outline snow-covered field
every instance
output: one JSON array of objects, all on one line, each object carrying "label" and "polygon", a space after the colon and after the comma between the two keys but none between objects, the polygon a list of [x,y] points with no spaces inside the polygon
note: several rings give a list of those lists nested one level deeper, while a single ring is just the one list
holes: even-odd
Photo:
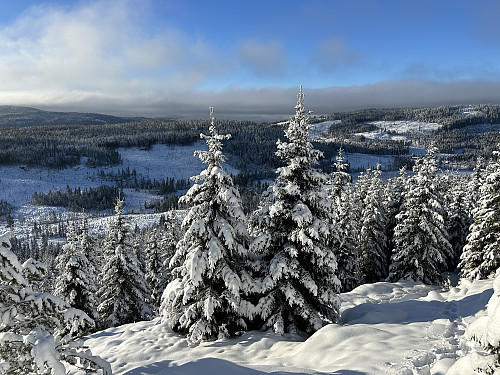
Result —
[{"label": "snow-covered field", "polygon": [[[139,176],[152,179],[163,179],[167,178],[186,179],[198,174],[203,170],[204,166],[194,154],[195,150],[207,150],[206,142],[199,142],[188,146],[176,146],[154,145],[151,150],[146,151],[138,148],[118,148],[123,161],[122,165],[113,167],[101,168],[89,168],[82,165],[61,170],[51,170],[39,168],[12,166],[0,166],[0,199],[5,200],[16,208],[12,215],[15,219],[14,233],[21,238],[31,230],[33,221],[48,218],[54,213],[66,214],[66,209],[58,207],[34,206],[30,204],[33,193],[63,190],[68,186],[73,189],[79,187],[97,187],[104,184],[110,184],[109,180],[104,182],[95,176],[98,171],[113,172],[128,168],[136,170]],[[145,202],[160,198],[144,191],[135,191],[131,189],[125,189],[126,211],[138,212]],[[149,217],[131,216],[132,225],[140,221],[139,225],[149,222]],[[239,171],[229,165],[225,165],[226,170],[230,173],[236,173]],[[23,225],[19,223],[18,217],[23,217]],[[5,227],[6,223],[0,223],[0,229]]]},{"label": "snow-covered field", "polygon": [[378,121],[368,122],[368,124],[372,124],[378,128],[383,130],[386,132],[393,132],[399,134],[409,133],[414,132],[425,132],[437,130],[443,126],[437,123],[431,123],[414,121],[402,120],[397,121]]},{"label": "snow-covered field", "polygon": [[341,122],[341,120],[329,120],[331,121],[326,121],[318,123],[315,123],[309,133],[309,137],[312,139],[315,139],[320,137],[324,134],[328,134],[328,132],[332,124]]},{"label": "snow-covered field", "polygon": [[236,338],[202,343],[195,347],[190,347],[182,336],[172,332],[158,320],[125,325],[91,335],[87,342],[94,354],[100,355],[112,364],[113,374],[133,375],[200,374],[234,375],[283,374],[336,374],[341,375],[384,374],[410,375],[415,374],[434,374],[465,375],[473,373],[468,356],[456,363],[458,359],[475,350],[465,334],[468,324],[484,313],[488,301],[492,294],[492,279],[472,282],[465,281],[448,291],[414,282],[380,283],[363,285],[348,293],[342,294],[342,312],[343,324],[334,324],[326,326],[307,339],[298,335],[277,336],[273,333],[253,331]]}]

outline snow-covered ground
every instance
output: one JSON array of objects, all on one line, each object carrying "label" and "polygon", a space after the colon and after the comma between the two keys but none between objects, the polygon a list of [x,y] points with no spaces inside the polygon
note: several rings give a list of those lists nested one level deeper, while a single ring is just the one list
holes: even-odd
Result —
[{"label": "snow-covered ground", "polygon": [[330,128],[332,124],[336,123],[336,124],[341,122],[341,120],[329,120],[331,121],[326,121],[318,123],[313,124],[313,128],[309,131],[309,136],[311,139],[315,139],[320,137],[324,134],[328,134]]},{"label": "snow-covered ground", "polygon": [[[139,176],[157,180],[166,178],[187,179],[200,173],[205,167],[193,153],[197,150],[207,150],[206,142],[200,142],[187,146],[177,146],[155,145],[148,151],[138,148],[118,148],[123,161],[122,165],[113,167],[101,168],[91,168],[81,165],[71,168],[59,170],[52,170],[22,166],[0,166],[0,200],[5,200],[16,208],[12,215],[15,219],[14,233],[19,237],[23,237],[31,230],[33,221],[47,219],[54,213],[68,214],[66,209],[58,207],[34,206],[30,204],[33,193],[38,192],[46,193],[50,191],[63,190],[68,186],[72,189],[79,187],[97,187],[104,184],[112,184],[108,181],[103,181],[96,177],[97,171],[114,172],[128,168],[136,170]],[[126,211],[139,212],[144,202],[161,198],[144,191],[135,191],[131,189],[125,189]],[[148,220],[135,215],[132,219],[132,225],[140,221],[139,225]],[[236,173],[239,171],[229,165],[223,165],[229,173]],[[0,223],[0,229],[5,228],[6,222]],[[23,225],[19,222],[18,218],[23,218]]]},{"label": "snow-covered ground", "polygon": [[[341,295],[343,324],[334,324],[326,326],[307,339],[298,335],[277,336],[269,332],[250,331],[238,338],[204,342],[195,347],[190,347],[182,336],[172,332],[158,320],[130,324],[110,329],[91,335],[87,342],[94,354],[100,355],[111,363],[114,374],[140,375],[151,374],[211,374],[226,375],[291,374],[337,374],[350,375],[373,374],[446,374],[458,359],[475,350],[466,338],[465,331],[468,324],[484,313],[487,303],[493,292],[492,287],[493,280],[483,280],[472,283],[466,281],[448,291],[414,282],[380,283],[363,285],[352,291]],[[462,360],[450,373],[467,375],[468,364]]]},{"label": "snow-covered ground", "polygon": [[[139,173],[147,178],[163,179],[172,177],[176,179],[187,179],[197,174],[203,170],[204,166],[199,159],[194,153],[197,150],[207,150],[207,146],[204,141],[200,141],[192,145],[186,146],[181,146],[175,145],[171,146],[158,144],[153,146],[150,150],[146,150],[138,148],[117,149],[121,156],[123,161],[122,165],[113,169],[120,169],[129,167],[132,171],[133,167]],[[238,173],[238,170],[226,164],[224,166],[228,173]]]},{"label": "snow-covered ground", "polygon": [[436,123],[431,123],[414,121],[404,120],[397,121],[378,121],[368,122],[368,124],[372,124],[378,128],[383,130],[386,132],[393,132],[399,134],[409,133],[414,132],[425,132],[432,131],[440,129],[443,125]]}]

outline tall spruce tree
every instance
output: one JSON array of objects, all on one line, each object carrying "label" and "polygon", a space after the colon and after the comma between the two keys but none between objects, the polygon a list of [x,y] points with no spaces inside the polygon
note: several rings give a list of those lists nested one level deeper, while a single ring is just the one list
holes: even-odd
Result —
[{"label": "tall spruce tree", "polygon": [[81,310],[91,317],[94,321],[98,322],[97,305],[95,298],[96,288],[93,272],[93,267],[85,255],[72,224],[67,229],[67,243],[63,245],[61,254],[56,259],[58,268],[60,272],[56,280],[55,295],[60,297],[73,307]]},{"label": "tall spruce tree", "polygon": [[334,251],[337,261],[337,275],[341,283],[341,291],[344,292],[350,291],[359,285],[361,281],[361,254],[358,244],[359,224],[356,220],[356,215],[359,211],[356,205],[360,203],[353,200],[354,193],[354,188],[351,175],[347,171],[349,167],[342,154],[343,150],[339,149],[331,176],[329,196],[333,204],[333,225],[329,239],[329,245]]},{"label": "tall spruce tree", "polygon": [[470,232],[467,238],[467,243],[464,248],[459,266],[461,272],[461,276],[470,279],[483,279],[493,277],[496,271],[500,266],[500,151],[495,151],[486,169],[484,182],[481,188],[481,195],[477,207],[473,212],[473,222],[470,228]]},{"label": "tall spruce tree", "polygon": [[448,173],[447,180],[448,191],[446,205],[447,218],[446,223],[448,239],[453,248],[453,258],[449,260],[449,271],[454,271],[459,263],[462,252],[465,245],[470,226],[472,222],[471,208],[471,204],[467,186],[470,180],[467,175],[452,174]]},{"label": "tall spruce tree", "polygon": [[264,328],[272,328],[278,335],[288,331],[300,330],[311,333],[319,329],[327,322],[335,322],[338,318],[339,300],[338,295],[340,283],[337,277],[337,263],[335,255],[328,243],[328,239],[332,234],[332,201],[328,196],[324,186],[328,179],[320,170],[313,168],[323,154],[314,148],[309,139],[309,131],[312,126],[303,104],[305,96],[300,88],[295,116],[291,118],[285,133],[288,142],[278,141],[276,154],[285,164],[276,171],[278,175],[273,185],[264,196],[260,207],[254,214],[250,223],[253,234],[257,235],[250,248],[262,258],[263,266],[262,296],[257,305],[258,315],[264,320]]},{"label": "tall spruce tree", "polygon": [[431,145],[427,155],[418,159],[414,167],[415,175],[408,180],[409,188],[404,200],[402,211],[396,216],[397,224],[394,230],[394,251],[392,256],[388,280],[395,281],[403,278],[426,283],[441,285],[446,282],[440,274],[447,270],[447,260],[452,257],[453,249],[447,238],[444,220],[445,213],[442,204],[442,197],[439,187],[438,181],[439,168],[434,157],[437,149]]},{"label": "tall spruce tree", "polygon": [[160,311],[162,318],[173,330],[186,333],[188,341],[193,344],[205,339],[213,339],[230,336],[247,327],[242,315],[248,315],[240,308],[245,305],[242,301],[242,294],[249,292],[250,281],[244,269],[247,263],[249,238],[246,227],[246,219],[241,206],[241,200],[238,190],[234,187],[232,178],[222,167],[225,157],[222,152],[222,141],[229,139],[230,134],[222,135],[217,133],[213,111],[210,107],[210,135],[200,134],[208,146],[208,151],[199,151],[195,153],[207,167],[199,175],[192,178],[195,183],[180,200],[191,207],[182,224],[185,234],[177,245],[175,254],[170,263],[175,278],[165,290]]},{"label": "tall spruce tree", "polygon": [[123,199],[117,199],[114,218],[106,234],[103,247],[104,256],[106,260],[101,273],[101,284],[98,294],[99,301],[98,312],[101,317],[102,326],[106,328],[147,319],[151,317],[152,312],[147,302],[149,298],[149,289],[141,270],[132,245],[128,225],[123,216]]},{"label": "tall spruce tree", "polygon": [[379,167],[375,170],[368,170],[364,177],[367,181],[360,186],[366,190],[360,195],[363,197],[362,204],[362,209],[360,222],[361,226],[359,234],[359,246],[361,254],[361,271],[363,283],[370,283],[380,281],[386,278],[388,274],[389,260],[387,256],[387,238],[385,234],[385,224],[387,220],[382,198],[383,194],[383,184],[380,176],[381,172]]},{"label": "tall spruce tree", "polygon": [[405,196],[406,196],[408,186],[407,185],[406,166],[399,169],[399,176],[391,178],[389,178],[385,186],[383,203],[384,201],[384,209],[386,213],[385,232],[387,240],[386,256],[389,263],[394,250],[394,230],[397,224],[397,215],[401,212]]},{"label": "tall spruce tree", "polygon": [[156,227],[147,232],[145,252],[145,277],[151,291],[150,296],[150,303],[154,313],[158,313],[161,301],[161,297],[166,285],[165,280],[167,276],[164,264],[164,255],[160,246],[160,235]]}]

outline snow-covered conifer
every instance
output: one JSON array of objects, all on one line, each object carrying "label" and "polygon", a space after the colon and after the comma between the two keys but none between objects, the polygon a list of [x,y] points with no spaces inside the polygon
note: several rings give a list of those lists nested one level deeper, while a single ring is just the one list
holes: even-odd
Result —
[{"label": "snow-covered conifer", "polygon": [[466,240],[472,220],[471,211],[470,209],[472,205],[468,191],[467,186],[469,182],[469,178],[465,175],[451,174],[447,173],[446,179],[446,184],[448,187],[448,192],[446,202],[446,224],[449,241],[453,248],[453,257],[449,261],[449,270],[454,271],[459,263],[460,259]]},{"label": "snow-covered conifer", "polygon": [[57,266],[60,272],[56,280],[55,295],[61,298],[73,307],[82,310],[94,320],[98,322],[97,305],[95,294],[97,290],[95,283],[92,266],[84,253],[73,226],[72,225],[67,228],[67,243],[62,247],[61,254],[56,258]]},{"label": "snow-covered conifer", "polygon": [[495,150],[494,154],[487,167],[485,180],[481,188],[481,195],[477,207],[473,212],[473,222],[470,228],[470,232],[467,237],[467,243],[464,248],[459,266],[461,272],[461,276],[470,279],[482,279],[494,276],[496,271],[500,266],[500,152]]},{"label": "snow-covered conifer", "polygon": [[340,283],[337,277],[337,264],[336,257],[328,242],[334,228],[332,224],[333,206],[325,188],[327,177],[319,170],[311,167],[317,163],[322,153],[314,148],[309,139],[309,131],[312,126],[303,104],[304,96],[301,88],[298,97],[295,116],[291,118],[285,133],[288,142],[278,141],[276,155],[283,161],[284,166],[279,168],[273,185],[263,196],[260,207],[254,214],[250,223],[252,233],[257,236],[252,243],[252,250],[260,256],[264,263],[261,270],[264,276],[262,281],[263,295],[260,299],[257,307],[259,316],[264,320],[264,328],[273,328],[276,333],[299,330],[311,333],[319,329],[327,322],[335,322],[338,318],[339,300],[338,295]]},{"label": "snow-covered conifer", "polygon": [[151,318],[152,313],[147,301],[149,297],[149,289],[143,273],[140,268],[132,246],[128,224],[123,215],[123,199],[118,199],[115,208],[115,215],[106,235],[103,247],[104,256],[106,261],[102,268],[101,275],[101,284],[98,294],[99,302],[98,309],[103,327],[115,326]]},{"label": "snow-covered conifer", "polygon": [[65,362],[84,368],[89,372],[94,372],[101,368],[105,374],[112,374],[109,364],[100,358],[93,356],[89,350],[84,348],[82,340],[73,341],[95,323],[82,311],[71,307],[63,300],[50,294],[34,291],[28,281],[23,275],[23,269],[16,256],[10,249],[9,233],[0,235],[0,366],[2,373],[26,375],[43,374],[66,375]]},{"label": "snow-covered conifer", "polygon": [[353,198],[354,194],[354,186],[352,183],[352,178],[347,171],[348,166],[342,154],[343,150],[339,149],[331,176],[329,196],[333,204],[333,225],[329,239],[329,245],[334,251],[337,261],[337,275],[340,281],[342,292],[350,291],[359,285],[361,281],[360,254],[360,250],[358,245],[359,221],[356,216],[360,212],[358,204]]},{"label": "snow-covered conifer", "polygon": [[170,272],[170,262],[174,255],[176,251],[176,247],[178,242],[183,236],[182,230],[176,215],[175,211],[169,210],[165,215],[164,229],[161,234],[160,245],[162,252],[164,255],[164,268],[166,272],[166,280],[165,286],[172,280],[172,276]]},{"label": "snow-covered conifer", "polygon": [[207,167],[198,175],[191,179],[196,182],[180,200],[191,207],[182,223],[185,234],[177,245],[175,254],[170,263],[175,278],[164,291],[160,312],[163,320],[177,331],[185,332],[189,342],[193,344],[202,340],[229,336],[247,327],[242,315],[248,315],[240,308],[244,305],[242,297],[250,288],[249,278],[243,268],[247,262],[249,241],[246,226],[246,219],[241,206],[241,199],[238,191],[233,185],[232,177],[221,167],[225,157],[222,152],[222,141],[230,138],[230,135],[221,135],[217,133],[213,111],[210,107],[210,135],[200,134],[208,146],[208,151],[194,152]]},{"label": "snow-covered conifer", "polygon": [[167,277],[164,261],[164,255],[160,246],[160,235],[157,229],[155,227],[147,233],[145,252],[145,268],[146,272],[145,275],[146,281],[149,286],[151,291],[149,300],[154,313],[157,313],[160,306],[161,298],[163,292],[166,286],[165,280]]},{"label": "snow-covered conifer", "polygon": [[427,155],[418,159],[414,167],[415,175],[408,179],[408,189],[401,212],[396,216],[397,224],[394,230],[394,250],[391,261],[389,280],[396,281],[403,278],[423,282],[429,284],[443,284],[444,280],[441,275],[447,268],[447,260],[452,257],[453,250],[447,238],[444,220],[445,213],[442,204],[442,196],[439,188],[438,179],[439,170],[434,156],[437,151],[435,147],[431,146]]},{"label": "snow-covered conifer", "polygon": [[394,229],[397,223],[396,216],[400,213],[407,190],[407,183],[406,166],[399,169],[399,176],[391,178],[389,178],[385,186],[384,197],[384,209],[386,214],[385,233],[387,240],[387,251],[386,255],[388,260],[390,260],[394,247],[394,243],[393,239],[394,235]]},{"label": "snow-covered conifer", "polygon": [[359,196],[363,197],[360,222],[361,228],[359,234],[359,246],[361,254],[361,271],[363,283],[370,283],[380,281],[386,278],[388,274],[389,260],[387,256],[387,238],[385,234],[385,224],[387,220],[383,204],[383,184],[380,177],[381,171],[378,167],[376,170],[368,170],[364,177],[367,181],[361,185],[366,191]]}]

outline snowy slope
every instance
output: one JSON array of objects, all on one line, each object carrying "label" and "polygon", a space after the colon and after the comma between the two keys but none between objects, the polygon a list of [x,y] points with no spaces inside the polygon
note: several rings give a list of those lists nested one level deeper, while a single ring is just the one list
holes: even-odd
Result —
[{"label": "snowy slope", "polygon": [[[111,182],[97,178],[96,173],[100,170],[107,172],[116,172],[122,169],[135,169],[138,175],[157,180],[169,178],[182,179],[187,179],[200,173],[204,168],[198,157],[194,156],[195,150],[207,150],[206,142],[199,142],[188,146],[177,146],[155,145],[148,151],[138,148],[118,148],[123,162],[120,166],[101,168],[90,168],[82,165],[61,170],[53,170],[21,166],[0,166],[0,200],[5,200],[15,207],[12,216],[16,219],[14,230],[16,236],[23,237],[27,235],[31,229],[34,221],[39,221],[49,218],[52,213],[67,213],[66,208],[42,206],[34,206],[29,203],[34,192],[43,192],[63,190],[68,186],[72,189],[79,187],[84,188],[114,184]],[[161,198],[144,191],[135,191],[131,189],[125,189],[126,211],[138,212],[145,202]],[[238,170],[228,165],[223,166],[229,173],[238,174]],[[5,228],[6,222],[0,222],[0,229]],[[19,223],[18,217],[23,217],[23,224]],[[150,223],[150,218],[145,219]]]},{"label": "snowy slope", "polygon": [[437,123],[431,123],[414,121],[404,120],[400,120],[398,121],[381,121],[367,122],[373,125],[380,129],[382,129],[387,132],[392,132],[400,134],[414,132],[425,132],[437,130],[443,126]]},{"label": "snowy slope", "polygon": [[100,355],[111,363],[114,374],[138,375],[143,374],[185,374],[254,375],[267,373],[280,374],[342,374],[347,375],[376,374],[444,374],[457,360],[473,350],[464,335],[466,325],[483,312],[492,292],[492,279],[470,283],[464,281],[461,286],[447,291],[412,282],[364,284],[351,292],[342,294],[342,307],[343,325],[328,325],[306,340],[298,335],[277,336],[271,333],[251,331],[238,338],[203,343],[195,347],[188,347],[186,340],[181,336],[172,332],[158,320],[125,325],[94,334],[87,341],[94,354]]}]

